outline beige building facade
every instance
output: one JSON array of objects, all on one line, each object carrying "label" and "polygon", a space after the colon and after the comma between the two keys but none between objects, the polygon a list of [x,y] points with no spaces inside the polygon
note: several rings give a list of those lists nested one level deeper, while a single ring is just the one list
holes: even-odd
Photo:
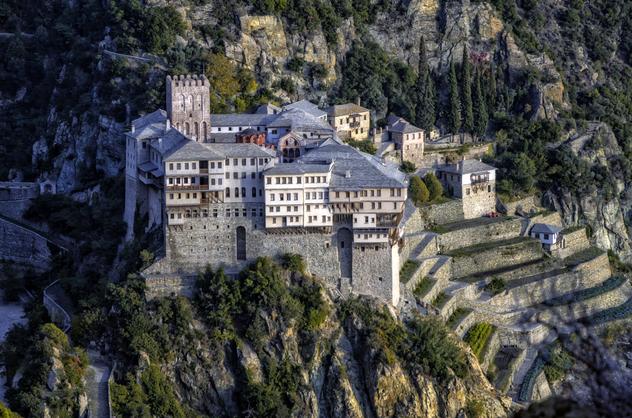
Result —
[{"label": "beige building facade", "polygon": [[327,110],[327,119],[330,124],[336,131],[340,138],[346,140],[355,140],[360,141],[368,139],[371,125],[370,116],[370,111],[357,104],[349,103],[348,104],[336,105],[330,106]]}]

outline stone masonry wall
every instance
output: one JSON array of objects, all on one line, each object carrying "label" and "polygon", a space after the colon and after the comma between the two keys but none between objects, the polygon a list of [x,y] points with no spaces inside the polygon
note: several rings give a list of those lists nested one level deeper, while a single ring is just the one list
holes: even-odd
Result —
[{"label": "stone masonry wall", "polygon": [[509,215],[513,215],[522,213],[526,214],[534,212],[538,210],[539,202],[536,196],[532,195],[516,201],[512,202],[504,202],[503,203],[501,199],[501,204],[504,208],[506,212],[505,213]]},{"label": "stone masonry wall", "polygon": [[421,217],[435,224],[445,224],[459,221],[464,219],[463,202],[459,199],[454,199],[444,203],[427,206],[420,208]]},{"label": "stone masonry wall", "polygon": [[595,286],[610,277],[611,273],[608,258],[605,253],[595,258],[577,266],[571,271],[513,288],[505,291],[491,298],[488,302],[495,306],[507,306],[517,303],[523,306],[537,303],[575,291]]},{"label": "stone masonry wall", "polygon": [[31,266],[37,269],[47,269],[50,264],[52,256],[47,240],[43,237],[21,226],[0,218],[0,261],[10,261],[18,264]]},{"label": "stone masonry wall", "polygon": [[504,240],[514,238],[520,236],[522,226],[520,218],[508,218],[505,220],[470,228],[459,229],[442,234],[437,238],[439,246],[442,252],[445,252],[478,244],[487,242]]},{"label": "stone masonry wall", "polygon": [[465,195],[462,202],[463,210],[465,219],[471,219],[483,216],[496,210],[496,195],[494,187],[493,185],[491,191],[484,190],[476,193],[472,192],[469,196]]},{"label": "stone masonry wall", "polygon": [[[216,217],[186,219],[183,226],[169,226],[167,232],[166,257],[160,260],[144,272],[148,289],[148,297],[186,292],[192,281],[185,279],[208,266],[214,269],[222,267],[228,273],[236,273],[261,256],[277,257],[287,253],[298,253],[303,256],[311,274],[326,281],[328,286],[339,287],[341,275],[338,247],[337,233],[308,233],[304,231],[270,233],[265,231],[262,218],[249,216],[253,207],[259,214],[257,206],[247,207],[247,217],[226,217],[221,214]],[[365,244],[363,252],[361,244],[355,244],[352,253],[352,292],[371,295],[396,304],[399,297],[399,265],[398,246],[392,247],[387,244],[373,245]],[[237,231],[240,227],[244,228],[246,240],[246,260],[237,260]]]},{"label": "stone masonry wall", "polygon": [[453,257],[452,266],[452,277],[456,279],[465,277],[482,272],[495,270],[540,259],[542,255],[542,251],[539,241],[535,240],[527,240],[514,244],[492,248],[470,254],[460,255]]},{"label": "stone masonry wall", "polygon": [[554,250],[552,251],[552,255],[559,258],[565,258],[573,254],[588,248],[590,247],[590,243],[586,234],[586,230],[582,228],[571,232],[562,232],[563,239],[565,243],[565,247],[560,249]]}]

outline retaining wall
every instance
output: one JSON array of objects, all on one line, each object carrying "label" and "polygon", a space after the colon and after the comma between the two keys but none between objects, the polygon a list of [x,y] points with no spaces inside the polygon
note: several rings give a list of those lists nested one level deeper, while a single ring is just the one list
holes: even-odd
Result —
[{"label": "retaining wall", "polygon": [[570,256],[578,252],[586,249],[590,247],[590,243],[586,234],[585,228],[584,228],[571,232],[566,233],[562,231],[562,235],[565,243],[565,248],[553,250],[552,255],[559,258],[565,258]]},{"label": "retaining wall", "polygon": [[542,252],[540,242],[536,240],[527,240],[516,243],[487,249],[470,254],[458,255],[453,257],[452,266],[452,275],[453,279],[461,278],[488,271],[495,270],[540,259],[542,256]]},{"label": "retaining wall", "polygon": [[505,213],[509,215],[520,214],[526,214],[535,212],[540,210],[539,205],[539,199],[534,195],[515,201],[511,202],[504,202],[501,198],[500,200],[506,212]]},{"label": "retaining wall", "polygon": [[442,252],[447,252],[452,250],[471,246],[492,241],[499,241],[519,237],[522,226],[520,218],[509,218],[502,221],[472,227],[459,229],[441,234],[437,239],[439,247]]},{"label": "retaining wall", "polygon": [[26,265],[39,270],[45,270],[49,268],[52,257],[51,249],[46,238],[24,227],[0,217],[0,261],[10,261],[20,265]]},{"label": "retaining wall", "polygon": [[[304,231],[281,233],[267,233],[260,217],[219,217],[190,218],[181,226],[168,226],[166,245],[166,256],[144,272],[149,289],[148,296],[170,293],[185,294],[190,283],[186,278],[209,266],[214,269],[222,267],[228,272],[237,272],[245,268],[258,257],[266,256],[275,258],[286,253],[297,253],[302,255],[310,272],[333,286],[338,287],[345,270],[341,265],[349,262],[351,274],[351,290],[356,293],[372,295],[396,305],[399,298],[399,247],[387,244],[352,244],[351,259],[347,259],[339,241],[337,232],[327,233],[316,233]],[[240,226],[245,230],[246,259],[237,259],[237,231]],[[250,208],[246,210],[250,216]]]},{"label": "retaining wall", "polygon": [[490,299],[489,304],[496,306],[510,306],[518,304],[522,306],[537,304],[549,299],[561,296],[567,293],[595,286],[610,277],[611,273],[608,258],[605,253],[595,258],[577,266],[571,271],[506,290]]},{"label": "retaining wall", "polygon": [[431,223],[440,225],[459,221],[465,219],[462,200],[458,199],[454,199],[444,203],[425,206],[421,207],[419,210],[423,219],[427,220]]}]

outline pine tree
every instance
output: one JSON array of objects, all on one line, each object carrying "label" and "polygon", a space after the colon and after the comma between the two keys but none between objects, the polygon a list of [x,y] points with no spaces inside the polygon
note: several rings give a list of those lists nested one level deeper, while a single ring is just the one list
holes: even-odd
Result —
[{"label": "pine tree", "polygon": [[461,109],[459,96],[458,83],[454,62],[451,62],[450,66],[449,81],[450,86],[449,99],[449,128],[452,134],[458,134],[461,126]]},{"label": "pine tree", "polygon": [[433,129],[435,122],[435,96],[434,85],[427,59],[424,39],[422,35],[420,42],[420,48],[419,57],[418,76],[416,86],[416,93],[415,120],[416,124],[427,132]]},{"label": "pine tree", "polygon": [[478,68],[475,70],[473,100],[474,108],[474,134],[480,138],[485,134],[487,127],[489,117],[488,114],[485,94],[482,90],[481,81],[481,72]]},{"label": "pine tree", "polygon": [[469,60],[469,56],[467,44],[463,48],[463,55],[461,69],[461,89],[462,95],[461,100],[462,110],[463,130],[466,132],[472,133],[474,129],[474,121],[472,99],[472,87],[471,64]]}]

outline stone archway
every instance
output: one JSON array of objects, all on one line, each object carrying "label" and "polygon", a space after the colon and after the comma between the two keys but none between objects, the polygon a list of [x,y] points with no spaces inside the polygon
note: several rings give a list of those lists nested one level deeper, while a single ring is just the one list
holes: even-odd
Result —
[{"label": "stone archway", "polygon": [[237,260],[246,260],[246,243],[247,245],[246,238],[246,231],[244,226],[240,226],[236,228],[236,254]]},{"label": "stone archway", "polygon": [[352,257],[353,235],[348,228],[340,228],[337,233],[338,258],[340,267],[340,273],[341,277],[350,278],[352,277]]}]

